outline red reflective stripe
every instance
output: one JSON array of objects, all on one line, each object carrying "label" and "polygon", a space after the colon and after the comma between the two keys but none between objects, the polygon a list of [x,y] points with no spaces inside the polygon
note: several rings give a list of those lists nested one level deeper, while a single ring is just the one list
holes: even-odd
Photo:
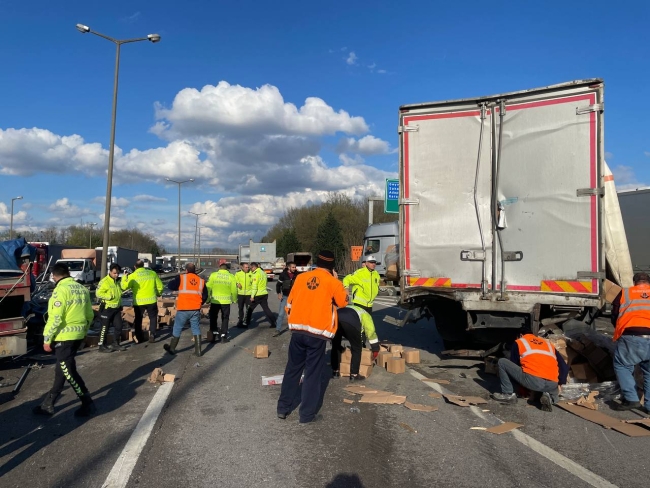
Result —
[{"label": "red reflective stripe", "polygon": [[559,292],[564,292],[564,290],[557,282],[550,280],[544,282],[552,291]]},{"label": "red reflective stripe", "polygon": [[577,292],[584,293],[589,293],[589,290],[583,285],[578,281],[569,281],[569,283]]}]

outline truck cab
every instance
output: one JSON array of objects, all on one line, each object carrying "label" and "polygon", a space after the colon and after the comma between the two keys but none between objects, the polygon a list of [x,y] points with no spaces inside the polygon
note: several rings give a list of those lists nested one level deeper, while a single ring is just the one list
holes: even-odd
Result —
[{"label": "truck cab", "polygon": [[363,245],[362,257],[360,258],[360,262],[368,256],[373,255],[377,260],[376,271],[383,277],[386,273],[386,253],[394,250],[399,240],[399,234],[398,221],[393,222],[373,224],[368,227],[365,233]]},{"label": "truck cab", "polygon": [[69,259],[61,259],[57,261],[57,264],[63,264],[67,265],[70,271],[70,276],[77,281],[81,283],[94,283],[96,277],[94,264],[92,259],[84,258],[86,259],[75,259],[71,258]]}]

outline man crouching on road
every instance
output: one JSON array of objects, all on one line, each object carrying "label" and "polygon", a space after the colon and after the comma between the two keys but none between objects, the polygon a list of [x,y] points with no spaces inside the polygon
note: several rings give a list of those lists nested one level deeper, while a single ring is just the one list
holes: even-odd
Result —
[{"label": "man crouching on road", "polygon": [[499,358],[498,365],[502,392],[492,394],[492,398],[502,403],[515,404],[517,400],[513,385],[512,380],[531,391],[541,393],[540,403],[543,411],[551,412],[553,403],[558,401],[559,390],[558,385],[566,384],[569,369],[563,358],[556,350],[550,341],[534,335],[528,330],[523,330],[520,338],[516,340],[511,350],[511,359]]},{"label": "man crouching on road", "polygon": [[164,349],[172,355],[176,354],[176,349],[184,326],[189,321],[195,342],[195,355],[201,358],[201,344],[200,313],[201,305],[208,300],[208,291],[204,280],[196,274],[195,264],[189,263],[186,266],[186,273],[174,278],[168,285],[168,289],[172,291],[178,291],[178,295],[176,305],[177,311],[172,332],[172,337],[169,344],[164,344]]},{"label": "man crouching on road", "polygon": [[301,424],[312,422],[316,416],[321,396],[322,374],[326,361],[325,353],[327,341],[335,337],[337,329],[337,318],[336,307],[345,307],[347,303],[347,293],[334,270],[334,254],[329,251],[320,251],[317,260],[317,269],[298,275],[287,300],[287,308],[289,328],[293,333],[290,342],[287,362],[277,407],[277,416],[283,420],[290,412],[300,387],[300,379],[304,370],[299,415]]}]

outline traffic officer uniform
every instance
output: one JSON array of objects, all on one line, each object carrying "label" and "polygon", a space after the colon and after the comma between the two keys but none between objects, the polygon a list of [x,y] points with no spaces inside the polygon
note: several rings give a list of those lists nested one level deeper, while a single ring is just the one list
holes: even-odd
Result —
[{"label": "traffic officer uniform", "polygon": [[379,352],[379,341],[371,315],[359,307],[352,305],[348,305],[347,307],[338,309],[338,329],[332,341],[331,362],[334,377],[340,377],[339,369],[342,349],[341,343],[344,336],[350,343],[352,357],[350,368],[350,378],[351,380],[364,378],[358,376],[361,359],[362,347],[364,347],[366,338],[367,338],[373,352],[373,357],[377,356]]},{"label": "traffic officer uniform", "polygon": [[48,304],[48,318],[43,332],[44,344],[52,346],[56,359],[54,385],[40,406],[33,409],[36,414],[50,415],[54,414],[54,404],[61,393],[66,380],[81,400],[82,406],[75,412],[75,416],[85,417],[95,412],[95,406],[87,388],[77,370],[75,357],[78,349],[84,341],[88,330],[94,318],[94,314],[88,290],[68,275],[58,281]]},{"label": "traffic officer uniform", "polygon": [[[313,421],[318,410],[321,397],[321,387],[322,370],[326,363],[325,354],[327,341],[333,339],[337,330],[337,320],[336,307],[345,307],[347,303],[347,293],[341,282],[333,275],[334,255],[329,251],[321,251],[317,259],[317,269],[297,276],[287,301],[288,324],[292,334],[289,346],[288,357],[277,407],[277,416],[283,420],[292,410],[296,396],[301,395],[301,401],[299,413],[300,423],[307,423]],[[304,376],[301,389],[300,380],[304,370]]]},{"label": "traffic officer uniform", "polygon": [[250,326],[254,309],[256,308],[258,304],[261,306],[269,323],[271,328],[276,328],[276,319],[269,307],[268,304],[267,277],[265,272],[257,265],[255,270],[251,272],[252,276],[251,281],[251,291],[250,304],[247,310],[245,322],[246,327]]},{"label": "traffic officer uniform", "polygon": [[[352,285],[351,299],[352,303],[370,313],[372,312],[372,307],[379,290],[380,277],[379,273],[366,267],[362,267],[352,274],[345,276],[343,280],[343,284],[346,288]],[[365,262],[372,262],[376,263],[374,256],[368,256]]]},{"label": "traffic officer uniform", "polygon": [[238,291],[237,303],[238,307],[238,321],[236,326],[240,328],[244,327],[244,307],[250,305],[250,300],[252,284],[251,281],[252,274],[250,271],[246,272],[241,269],[235,273],[235,280]]},{"label": "traffic officer uniform", "polygon": [[514,404],[517,400],[513,385],[512,380],[530,391],[542,393],[540,400],[542,405],[542,410],[552,411],[552,404],[558,401],[558,384],[565,384],[568,372],[568,366],[550,341],[527,332],[516,340],[514,345],[511,349],[511,359],[500,358],[498,362],[499,374],[502,392],[492,394],[493,399],[503,402]]},{"label": "traffic officer uniform", "polygon": [[140,342],[143,342],[142,325],[143,315],[146,310],[150,323],[149,334],[150,332],[149,342],[154,343],[157,330],[157,321],[158,313],[157,298],[162,295],[163,285],[157,273],[153,270],[139,266],[133,273],[123,276],[121,283],[122,290],[132,289],[133,295],[133,303],[135,315],[134,327],[136,339]]},{"label": "traffic officer uniform", "polygon": [[[127,349],[120,345],[121,336],[123,324],[121,315],[122,309],[122,290],[116,279],[109,274],[101,280],[96,291],[96,297],[102,301],[99,313],[102,327],[100,335],[98,351],[103,352],[123,351]],[[114,327],[114,339],[112,344],[106,345],[108,330],[111,325]]]},{"label": "traffic officer uniform", "polygon": [[[229,342],[227,337],[231,304],[237,302],[237,288],[234,276],[225,267],[211,274],[206,285],[208,292],[208,299],[210,303],[210,309],[209,313],[211,338],[212,342],[220,341]],[[217,323],[219,311],[221,313],[222,323],[220,331],[218,328]]]},{"label": "traffic officer uniform", "polygon": [[[646,413],[650,413],[650,277],[645,273],[636,273],[633,278],[635,285],[630,288],[623,289],[612,305],[612,321],[615,325],[614,340],[616,344],[614,359],[614,368],[623,396],[621,403],[616,408],[620,410],[639,408]],[[638,363],[643,373],[644,397],[644,406],[640,405],[634,377],[634,368]]]},{"label": "traffic officer uniform", "polygon": [[171,354],[175,354],[178,343],[183,329],[188,320],[194,337],[195,354],[198,358],[202,356],[201,348],[200,311],[202,303],[206,302],[208,297],[208,292],[203,279],[193,272],[188,272],[174,279],[168,284],[168,288],[173,291],[178,291],[178,295],[176,303],[177,313],[174,322],[170,343],[163,346],[165,350]]}]

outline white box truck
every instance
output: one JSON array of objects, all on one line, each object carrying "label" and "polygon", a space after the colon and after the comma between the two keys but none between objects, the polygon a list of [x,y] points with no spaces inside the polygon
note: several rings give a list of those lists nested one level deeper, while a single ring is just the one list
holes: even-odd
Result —
[{"label": "white box truck", "polygon": [[399,108],[400,186],[400,284],[403,307],[430,311],[444,340],[453,341],[494,336],[494,329],[517,329],[528,325],[536,332],[544,318],[576,317],[589,322],[595,311],[604,305],[603,282],[606,276],[606,256],[611,269],[607,277],[624,286],[631,285],[632,270],[613,179],[604,161],[603,126],[603,80],[593,79],[486,97],[405,105]]}]

